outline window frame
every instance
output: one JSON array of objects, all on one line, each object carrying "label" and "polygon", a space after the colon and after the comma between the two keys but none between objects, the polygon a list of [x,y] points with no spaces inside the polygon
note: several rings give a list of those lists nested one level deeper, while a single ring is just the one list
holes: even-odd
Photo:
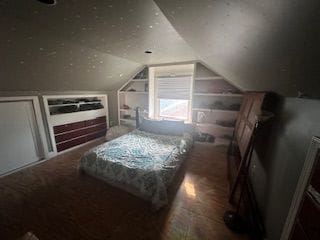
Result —
[{"label": "window frame", "polygon": [[[160,104],[158,96],[158,89],[157,77],[175,77],[190,76],[191,80],[190,85],[189,99],[183,99],[189,101],[188,108],[188,119],[183,121],[186,123],[192,123],[192,115],[193,95],[194,83],[195,67],[195,63],[187,63],[189,64],[176,65],[176,66],[172,65],[164,66],[155,66],[149,67],[149,112],[148,114],[149,118],[158,120],[163,119],[160,115]],[[186,65],[189,65],[189,69],[186,68]],[[172,68],[169,70],[166,68]],[[165,118],[168,119],[170,118]]]}]

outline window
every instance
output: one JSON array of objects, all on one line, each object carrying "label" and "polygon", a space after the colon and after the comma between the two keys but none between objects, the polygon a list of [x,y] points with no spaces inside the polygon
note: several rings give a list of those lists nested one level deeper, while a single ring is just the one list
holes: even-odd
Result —
[{"label": "window", "polygon": [[156,118],[161,119],[174,119],[181,120],[190,121],[190,117],[191,105],[190,107],[191,92],[192,76],[176,76],[172,77],[156,77]]},{"label": "window", "polygon": [[188,120],[189,104],[190,100],[166,99],[159,99],[159,116],[160,118],[177,119],[184,120]]}]

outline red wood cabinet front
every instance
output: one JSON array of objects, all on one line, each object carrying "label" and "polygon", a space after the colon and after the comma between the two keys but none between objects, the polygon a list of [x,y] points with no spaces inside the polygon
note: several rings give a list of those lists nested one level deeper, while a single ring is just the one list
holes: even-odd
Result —
[{"label": "red wood cabinet front", "polygon": [[67,149],[84,143],[103,136],[105,135],[107,129],[106,122],[106,117],[98,117],[98,118],[82,121],[56,126],[54,128],[55,139],[58,153],[59,152]]}]

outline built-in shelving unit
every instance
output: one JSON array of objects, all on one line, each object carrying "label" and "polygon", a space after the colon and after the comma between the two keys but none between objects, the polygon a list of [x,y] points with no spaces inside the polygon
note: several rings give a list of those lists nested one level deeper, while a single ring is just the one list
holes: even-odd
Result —
[{"label": "built-in shelving unit", "polygon": [[[192,117],[192,121],[203,135],[205,139],[215,139],[215,142],[221,144],[228,144],[232,137],[235,124],[242,99],[242,94],[240,90],[231,84],[222,77],[210,70],[200,63],[195,63],[192,93],[192,99],[191,97],[192,107],[191,111]],[[149,86],[148,71],[147,67],[138,74],[123,85],[118,91],[118,117],[120,125],[127,125],[136,126],[135,108],[139,107],[147,112],[149,108],[149,95],[148,88]]]},{"label": "built-in shelving unit", "polygon": [[126,125],[135,126],[136,122],[135,109],[138,107],[144,110],[144,111],[148,111],[149,105],[148,106],[149,96],[149,88],[148,69],[146,66],[144,69],[131,79],[122,86],[118,91],[118,115],[119,125]]},{"label": "built-in shelving unit", "polygon": [[228,144],[232,136],[236,119],[237,119],[238,113],[242,99],[241,91],[229,83],[221,76],[211,71],[200,63],[196,63],[195,72],[193,94],[192,108],[193,122],[201,133],[211,135],[215,137],[215,143],[222,144]]},{"label": "built-in shelving unit", "polygon": [[78,146],[95,139],[104,136],[109,127],[108,108],[107,95],[49,95],[43,97],[52,148],[55,153],[59,152]]}]

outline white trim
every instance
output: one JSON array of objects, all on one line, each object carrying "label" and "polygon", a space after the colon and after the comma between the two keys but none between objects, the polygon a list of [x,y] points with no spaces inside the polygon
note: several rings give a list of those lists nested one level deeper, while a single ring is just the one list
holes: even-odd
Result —
[{"label": "white trim", "polygon": [[[48,100],[50,96],[42,96],[46,116],[46,120],[48,127],[49,133],[49,137],[51,141],[51,144],[52,150],[51,154],[54,155],[57,153],[57,150],[54,135],[53,127],[51,126],[50,115],[50,111],[48,103]],[[57,95],[52,95],[55,96]]]},{"label": "white trim", "polygon": [[295,222],[296,216],[298,212],[300,205],[302,199],[305,192],[310,179],[310,176],[313,169],[314,163],[316,159],[316,156],[320,149],[320,138],[316,137],[313,137],[306,157],[300,176],[297,185],[291,204],[287,218],[283,228],[282,234],[280,240],[285,240],[289,239],[293,226]]},{"label": "white trim", "polygon": [[149,110],[148,108],[149,113],[148,114],[149,118],[153,119],[155,116],[155,106],[156,102],[155,97],[156,95],[155,90],[155,68],[153,67],[149,67],[149,72],[148,70],[149,76]]},{"label": "white trim", "polygon": [[194,84],[196,69],[196,64],[193,64],[193,71],[191,79],[190,93],[189,100],[190,98],[189,105],[188,114],[188,119],[187,123],[192,123],[193,121],[193,110],[192,112],[193,104],[193,96],[194,88]]}]

